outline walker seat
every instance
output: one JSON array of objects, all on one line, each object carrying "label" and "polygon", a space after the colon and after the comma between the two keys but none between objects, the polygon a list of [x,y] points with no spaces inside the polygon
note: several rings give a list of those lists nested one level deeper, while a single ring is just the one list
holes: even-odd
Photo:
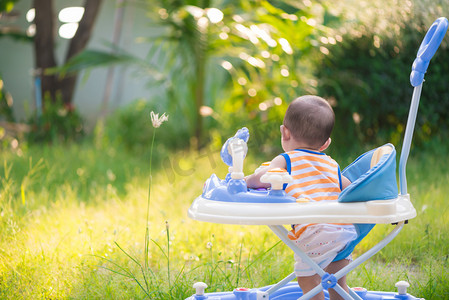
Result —
[{"label": "walker seat", "polygon": [[[206,283],[198,282],[194,284],[195,294],[186,299],[193,300],[216,300],[309,299],[324,289],[325,298],[329,299],[327,291],[331,287],[345,299],[386,300],[400,299],[405,300],[420,299],[410,295],[406,291],[409,284],[403,281],[396,283],[397,292],[375,292],[360,288],[352,288],[347,292],[336,282],[341,278],[374,255],[394,239],[408,220],[416,217],[416,211],[411,202],[407,189],[405,168],[409,153],[424,76],[430,60],[439,46],[448,28],[448,20],[440,17],[432,24],[421,45],[412,68],[410,79],[414,89],[399,164],[400,193],[398,193],[396,178],[396,152],[393,144],[387,144],[363,154],[341,172],[352,182],[341,194],[337,201],[315,202],[297,200],[287,195],[282,187],[291,180],[290,174],[269,170],[266,180],[271,183],[271,190],[251,190],[247,188],[243,172],[243,162],[247,152],[248,130],[243,128],[233,137],[227,140],[222,149],[221,154],[223,161],[230,166],[229,172],[223,181],[214,174],[205,182],[202,195],[195,199],[188,211],[189,218],[201,221],[224,224],[268,225],[271,230],[293,251],[311,266],[322,279],[322,283],[304,295],[296,282],[290,282],[297,277],[292,273],[274,285],[260,288],[237,288],[230,292],[205,293]],[[384,239],[343,268],[334,274],[328,274],[295,245],[288,237],[288,231],[283,225],[298,224],[302,223],[352,223],[356,226],[358,238],[347,246],[335,259],[335,262],[349,255],[357,245],[377,223],[397,225]]]}]

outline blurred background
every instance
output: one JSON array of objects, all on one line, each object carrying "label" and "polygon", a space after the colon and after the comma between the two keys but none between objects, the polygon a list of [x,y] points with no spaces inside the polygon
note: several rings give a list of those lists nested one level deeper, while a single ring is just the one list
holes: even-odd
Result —
[{"label": "blurred background", "polygon": [[[336,123],[328,153],[344,167],[366,150],[390,142],[400,150],[413,89],[409,81],[411,66],[426,32],[438,17],[449,17],[448,0],[272,0],[114,0],[0,0],[0,299],[184,299],[193,293],[192,284],[197,281],[207,282],[209,292],[229,290],[242,286],[258,287],[275,283],[281,275],[291,272],[291,253],[270,234],[269,229],[197,222],[187,217],[187,210],[212,172],[223,178],[228,168],[220,161],[219,152],[223,142],[245,125],[251,131],[244,173],[253,172],[261,163],[281,152],[279,127],[288,104],[302,94],[317,94],[329,100],[336,114]],[[407,173],[410,193],[418,215],[392,243],[348,278],[349,285],[375,290],[395,291],[394,283],[403,279],[411,283],[410,294],[428,299],[449,299],[448,218],[449,172],[444,158],[449,151],[449,39],[447,35],[431,62],[426,74]],[[356,256],[373,246],[391,227],[379,225],[354,251]],[[169,120],[156,130],[149,119],[151,112],[169,114]]]},{"label": "blurred background", "polygon": [[[449,15],[449,6],[441,0],[387,1],[257,1],[124,1],[8,1],[2,0],[0,20],[0,135],[3,147],[29,142],[43,142],[78,139],[93,132],[100,127],[109,140],[135,149],[148,142],[151,129],[148,122],[149,111],[167,112],[171,119],[162,144],[169,148],[201,148],[211,143],[221,143],[221,139],[244,125],[250,128],[258,144],[274,152],[279,150],[278,128],[288,102],[303,94],[317,94],[327,98],[336,110],[337,122],[333,137],[335,148],[391,142],[398,145],[402,136],[412,90],[408,78],[417,49],[426,31],[437,17]],[[416,145],[436,146],[448,132],[449,91],[446,87],[448,80],[448,42],[446,38],[429,67],[416,132]]]}]

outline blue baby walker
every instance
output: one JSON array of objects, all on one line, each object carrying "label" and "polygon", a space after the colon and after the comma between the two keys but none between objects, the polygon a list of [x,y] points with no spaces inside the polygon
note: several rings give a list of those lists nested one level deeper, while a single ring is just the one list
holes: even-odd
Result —
[{"label": "blue baby walker", "polygon": [[[289,173],[267,172],[266,181],[271,183],[271,190],[248,190],[246,183],[243,179],[243,162],[247,152],[247,143],[249,134],[246,128],[240,130],[224,144],[221,153],[223,161],[230,166],[226,179],[222,181],[214,174],[206,181],[202,195],[195,199],[188,211],[189,218],[201,221],[224,224],[266,225],[290,248],[313,268],[322,278],[322,283],[304,295],[296,282],[292,282],[296,277],[294,272],[274,285],[254,289],[238,288],[230,292],[205,293],[206,283],[198,282],[193,285],[196,292],[187,300],[216,300],[309,299],[324,289],[325,298],[329,299],[327,289],[332,288],[344,299],[384,300],[408,300],[419,299],[407,293],[408,283],[404,281],[396,282],[397,292],[382,292],[368,291],[364,288],[350,288],[348,293],[336,282],[342,277],[373,256],[395,238],[408,220],[416,217],[416,211],[407,192],[406,165],[409,154],[425,72],[431,59],[445,36],[448,26],[448,19],[439,17],[431,26],[423,40],[413,63],[410,81],[414,89],[399,164],[399,179],[400,191],[398,192],[396,177],[396,152],[393,144],[387,144],[363,154],[341,172],[353,183],[340,194],[338,201],[328,203],[300,201],[287,195],[283,190],[283,185],[290,180]],[[359,237],[347,246],[333,261],[337,261],[347,257],[376,224],[396,224],[395,228],[380,242],[336,273],[329,275],[296,246],[288,237],[288,231],[283,225],[303,223],[354,223]]]}]

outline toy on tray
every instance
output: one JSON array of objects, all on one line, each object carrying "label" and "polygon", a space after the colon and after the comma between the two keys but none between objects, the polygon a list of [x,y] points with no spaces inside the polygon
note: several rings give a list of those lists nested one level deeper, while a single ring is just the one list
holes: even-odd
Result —
[{"label": "toy on tray", "polygon": [[[223,161],[230,166],[229,172],[224,180],[219,179],[214,173],[205,183],[202,195],[195,199],[188,212],[190,218],[201,221],[225,224],[268,225],[271,230],[290,248],[313,268],[322,279],[322,283],[304,295],[296,282],[290,282],[296,278],[293,272],[275,285],[258,288],[237,288],[230,292],[205,293],[206,284],[198,281],[193,287],[197,292],[187,300],[198,300],[203,299],[214,300],[309,299],[324,289],[325,298],[329,299],[327,289],[332,288],[345,299],[386,300],[400,299],[405,300],[419,299],[407,293],[408,283],[403,281],[396,283],[397,292],[382,292],[368,291],[364,288],[351,288],[348,293],[337,284],[338,280],[374,255],[394,239],[408,220],[416,217],[416,212],[407,193],[406,168],[424,76],[430,61],[444,37],[448,27],[448,19],[439,17],[430,27],[420,47],[412,68],[410,80],[414,88],[399,165],[400,193],[396,181],[396,152],[393,144],[387,144],[363,154],[341,172],[353,183],[341,192],[338,201],[324,203],[298,200],[287,195],[283,189],[283,185],[291,181],[291,177],[285,170],[279,169],[269,170],[261,180],[271,183],[271,189],[252,190],[247,188],[243,172],[243,162],[247,152],[248,129],[242,128],[224,144],[221,153]],[[352,223],[357,227],[358,238],[345,248],[334,260],[346,258],[377,223],[397,225],[384,239],[335,274],[328,274],[296,246],[288,237],[288,232],[284,225],[306,223]]]}]

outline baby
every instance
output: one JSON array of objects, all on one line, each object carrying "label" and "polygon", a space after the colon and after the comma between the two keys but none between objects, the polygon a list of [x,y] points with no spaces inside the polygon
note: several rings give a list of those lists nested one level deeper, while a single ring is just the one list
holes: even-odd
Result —
[{"label": "baby", "polygon": [[[269,188],[269,184],[260,182],[260,178],[270,169],[279,168],[286,169],[293,178],[293,182],[289,183],[285,189],[286,193],[302,201],[328,201],[337,200],[341,191],[349,185],[350,181],[345,177],[341,175],[339,165],[330,157],[322,153],[331,143],[330,137],[335,121],[335,116],[332,108],[327,101],[317,96],[307,95],[298,98],[291,102],[284,117],[283,125],[280,126],[282,147],[285,152],[274,158],[268,167],[247,177],[246,181],[249,188]],[[288,237],[314,261],[328,273],[334,274],[349,263],[351,257],[337,261],[333,261],[339,252],[343,250],[349,242],[357,238],[356,230],[352,224],[295,224]],[[295,254],[295,272],[300,286],[304,294],[322,282],[320,276],[299,257]],[[332,289],[329,290],[331,299],[341,299],[339,295]],[[338,282],[347,292],[346,278],[343,277]],[[322,291],[311,299],[325,299]]]}]

